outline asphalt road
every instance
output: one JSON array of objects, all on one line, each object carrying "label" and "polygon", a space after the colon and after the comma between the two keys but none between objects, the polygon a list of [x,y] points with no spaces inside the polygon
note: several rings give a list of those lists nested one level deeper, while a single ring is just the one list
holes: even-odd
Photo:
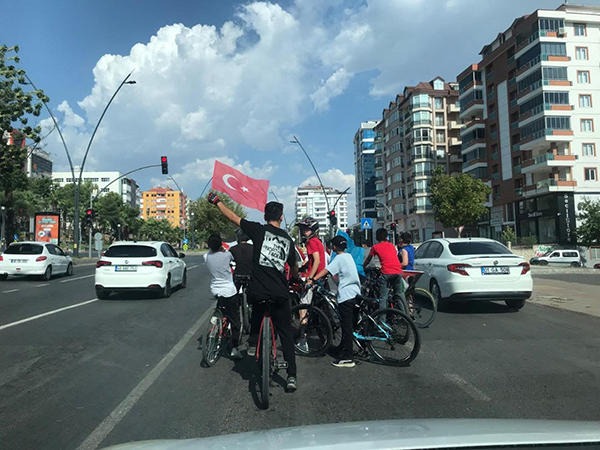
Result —
[{"label": "asphalt road", "polygon": [[551,273],[553,274],[537,274],[533,273],[534,282],[539,280],[542,283],[544,279],[551,280],[562,281],[570,283],[581,284],[600,286],[600,270],[593,273],[571,274]]},{"label": "asphalt road", "polygon": [[258,410],[253,393],[256,367],[249,358],[237,363],[222,358],[213,369],[201,368],[198,342],[203,316],[213,304],[208,291],[208,275],[198,257],[188,258],[188,289],[175,291],[169,300],[135,296],[88,303],[25,322],[30,317],[94,299],[92,267],[77,267],[74,277],[52,279],[48,284],[34,280],[0,282],[0,447],[4,449],[90,449],[137,440],[198,437],[278,427],[335,422],[403,418],[504,418],[600,420],[600,339],[598,318],[529,303],[521,312],[509,312],[504,305],[492,303],[469,304],[441,312],[430,329],[422,331],[422,351],[410,368],[391,368],[364,362],[351,369],[337,369],[330,365],[331,358],[299,359],[299,391],[289,395],[280,387],[274,387],[270,410]]}]

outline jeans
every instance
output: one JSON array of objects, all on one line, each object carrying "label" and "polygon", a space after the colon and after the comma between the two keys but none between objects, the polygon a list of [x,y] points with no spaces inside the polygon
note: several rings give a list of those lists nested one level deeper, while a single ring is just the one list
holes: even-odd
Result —
[{"label": "jeans", "polygon": [[[284,360],[288,363],[287,372],[288,376],[296,376],[297,372],[293,334],[291,322],[290,303],[289,299],[282,302],[269,302],[270,312],[276,334],[280,337]],[[250,335],[248,341],[250,346],[256,347],[258,342],[258,337],[262,320],[265,312],[265,303],[260,303],[254,298],[251,305],[253,305],[250,323]]]},{"label": "jeans", "polygon": [[355,307],[356,303],[355,300],[348,300],[340,303],[338,307],[341,317],[341,332],[342,330],[340,360],[353,360],[353,331]]},{"label": "jeans", "polygon": [[239,345],[240,329],[240,322],[239,299],[238,294],[231,297],[218,297],[217,302],[217,307],[219,307],[227,318],[231,326],[231,337],[233,346],[236,347]]},{"label": "jeans", "polygon": [[401,274],[382,274],[380,278],[380,283],[379,290],[380,296],[379,309],[383,309],[388,307],[389,288],[392,287],[395,295],[399,295],[402,299],[402,301],[405,305],[405,297],[403,291],[403,280]]}]

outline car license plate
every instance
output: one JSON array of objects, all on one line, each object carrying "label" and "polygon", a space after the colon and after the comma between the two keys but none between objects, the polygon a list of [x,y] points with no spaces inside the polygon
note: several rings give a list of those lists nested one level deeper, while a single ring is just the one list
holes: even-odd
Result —
[{"label": "car license plate", "polygon": [[12,262],[11,263],[19,264],[21,263],[25,263],[28,261],[26,260],[19,259],[15,259],[10,261]]},{"label": "car license plate", "polygon": [[510,268],[506,266],[494,266],[490,267],[482,267],[481,270],[482,275],[506,274],[510,274]]},{"label": "car license plate", "polygon": [[115,266],[115,271],[132,272],[133,272],[137,271],[137,267],[133,266]]}]

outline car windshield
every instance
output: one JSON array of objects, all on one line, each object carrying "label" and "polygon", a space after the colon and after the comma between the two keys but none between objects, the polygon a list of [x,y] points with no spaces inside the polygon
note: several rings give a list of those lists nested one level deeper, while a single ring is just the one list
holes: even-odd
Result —
[{"label": "car windshield", "polygon": [[511,251],[499,243],[493,242],[470,241],[451,243],[449,247],[451,253],[456,256],[469,255],[512,255]]},{"label": "car windshield", "polygon": [[5,254],[24,255],[40,255],[43,251],[43,246],[35,244],[13,244],[8,247],[4,252]]},{"label": "car windshield", "polygon": [[109,257],[152,257],[157,255],[156,249],[150,246],[134,245],[118,245],[110,247],[106,252],[104,256]]}]

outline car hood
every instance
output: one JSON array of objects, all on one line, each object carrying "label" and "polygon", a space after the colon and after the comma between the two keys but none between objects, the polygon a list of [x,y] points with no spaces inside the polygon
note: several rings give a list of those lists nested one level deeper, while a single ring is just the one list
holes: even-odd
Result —
[{"label": "car hood", "polygon": [[470,419],[432,419],[430,420],[403,420],[360,422],[322,425],[303,426],[205,438],[181,440],[161,440],[130,443],[109,447],[112,450],[182,450],[215,449],[255,449],[259,450],[324,449],[354,450],[363,449],[411,449],[458,448],[544,444],[587,443],[600,443],[600,422],[550,421]]}]

